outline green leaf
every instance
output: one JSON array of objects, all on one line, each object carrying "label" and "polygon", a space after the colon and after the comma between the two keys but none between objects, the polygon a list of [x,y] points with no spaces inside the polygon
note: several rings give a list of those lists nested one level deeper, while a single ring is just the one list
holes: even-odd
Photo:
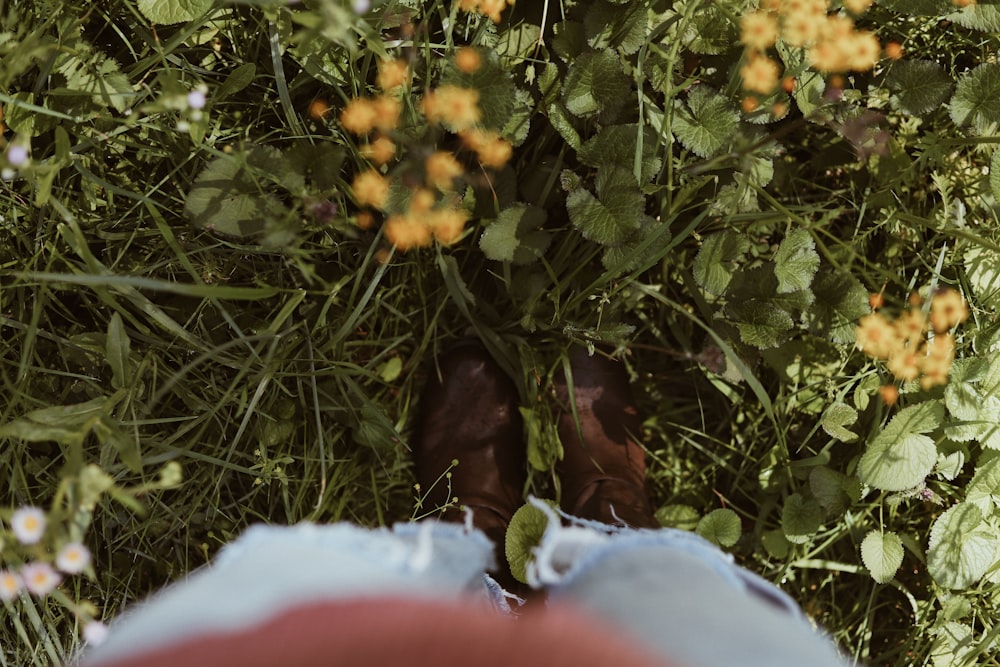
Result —
[{"label": "green leaf", "polygon": [[[525,504],[517,510],[511,518],[505,536],[505,553],[511,572],[515,579],[523,583],[527,583],[526,567],[532,556],[532,550],[539,545],[548,525],[548,518],[542,510],[531,504]],[[544,501],[555,508],[555,503],[551,501]]]},{"label": "green leaf", "polygon": [[786,236],[775,255],[775,274],[778,280],[778,293],[784,293],[807,289],[810,285],[821,261],[815,249],[815,244],[810,233],[804,229],[796,229]]},{"label": "green leaf", "polygon": [[939,108],[949,97],[953,83],[951,79],[938,63],[926,60],[902,60],[893,64],[885,80],[886,85],[893,94],[892,101],[897,108],[910,115],[921,116]]},{"label": "green leaf", "polygon": [[256,75],[256,65],[253,63],[244,63],[232,71],[218,88],[212,93],[213,101],[218,102],[234,94],[243,90],[252,83]]},{"label": "green leaf", "polygon": [[959,126],[972,124],[976,130],[982,130],[987,124],[1000,122],[1000,64],[985,63],[964,74],[959,80],[949,106],[949,112],[953,121]]},{"label": "green leaf", "polygon": [[730,146],[739,126],[739,115],[726,98],[705,84],[699,84],[690,89],[686,105],[682,104],[679,99],[675,101],[675,113],[671,127],[674,134],[683,145],[697,155],[703,158],[713,157]]},{"label": "green leaf", "polygon": [[684,504],[669,504],[660,508],[656,513],[656,519],[662,526],[684,530],[695,531],[699,523],[699,513],[695,508]]},{"label": "green leaf", "polygon": [[791,544],[781,529],[772,529],[761,534],[761,542],[768,554],[772,557],[778,559],[785,559],[788,555],[790,550]]},{"label": "green leaf", "polygon": [[995,529],[984,523],[982,513],[974,503],[962,502],[950,508],[937,518],[931,528],[927,557],[927,569],[936,583],[945,588],[954,589],[963,589],[974,585],[997,559],[998,538]]},{"label": "green leaf", "polygon": [[731,20],[729,11],[713,3],[702,6],[684,22],[681,40],[693,53],[711,55],[720,54],[733,48],[734,44],[738,44],[739,34],[736,24]]},{"label": "green leaf", "polygon": [[110,320],[106,340],[106,354],[108,362],[112,370],[112,387],[118,389],[127,385],[130,381],[130,340],[125,330],[120,314],[116,311]]},{"label": "green leaf", "polygon": [[860,548],[862,561],[868,569],[871,576],[878,583],[887,583],[892,580],[902,563],[904,555],[902,542],[898,535],[892,532],[870,531],[863,540]]},{"label": "green leaf", "polygon": [[856,410],[845,403],[839,401],[832,404],[824,413],[821,422],[822,429],[832,437],[842,442],[852,442],[858,439],[858,435],[844,427],[854,424],[857,420],[858,414]]},{"label": "green leaf", "polygon": [[752,299],[745,301],[739,301],[728,304],[726,311],[734,321],[744,342],[759,349],[775,348],[788,338],[789,332],[794,328],[794,322],[790,314],[784,309],[769,300]]},{"label": "green leaf", "polygon": [[854,339],[854,329],[856,320],[870,311],[868,303],[868,292],[860,282],[850,274],[828,270],[821,270],[816,275],[811,286],[815,301],[807,315],[810,331],[835,343],[852,343]]},{"label": "green leaf", "polygon": [[989,169],[989,183],[994,199],[1000,201],[1000,149],[997,149],[992,156]]},{"label": "green leaf", "polygon": [[731,547],[738,542],[742,531],[740,518],[734,511],[726,508],[720,508],[713,511],[703,517],[697,524],[696,533],[715,544],[725,547]]},{"label": "green leaf", "polygon": [[355,416],[356,422],[353,432],[353,441],[361,446],[382,452],[392,451],[400,440],[400,436],[396,431],[392,423],[381,409],[373,403],[365,401]]},{"label": "green leaf", "polygon": [[647,125],[640,129],[639,124],[633,124],[609,126],[602,129],[578,149],[578,158],[585,164],[593,167],[612,166],[628,171],[633,171],[636,155],[638,151],[640,132],[642,139],[642,148],[640,157],[641,181],[645,183],[653,179],[661,169],[661,161],[657,154],[658,137],[655,131]]},{"label": "green leaf", "polygon": [[858,474],[864,482],[876,488],[889,491],[904,491],[918,486],[932,470],[937,460],[937,450],[933,439],[921,434],[933,430],[939,426],[943,417],[943,406],[937,401],[927,401],[900,411],[889,423],[884,430],[873,439],[859,461]]},{"label": "green leaf", "polygon": [[994,2],[981,1],[949,14],[946,18],[964,27],[991,33],[1000,32],[1000,8]]},{"label": "green leaf", "polygon": [[542,256],[551,236],[548,232],[538,230],[546,221],[546,214],[543,209],[525,204],[517,204],[502,211],[496,220],[488,223],[480,239],[480,247],[489,259],[497,261],[512,261],[519,264],[529,263]]},{"label": "green leaf", "polygon": [[879,0],[879,5],[885,7],[891,11],[907,15],[916,16],[941,16],[954,9],[954,3],[949,0]]},{"label": "green leaf", "polygon": [[598,170],[596,181],[598,199],[583,187],[569,193],[566,204],[570,219],[585,238],[604,245],[613,246],[625,243],[640,226],[645,205],[645,200],[631,172],[612,168],[603,168]]},{"label": "green leaf", "polygon": [[809,541],[819,529],[822,523],[824,515],[824,510],[817,500],[813,498],[807,498],[797,492],[788,496],[785,501],[782,512],[782,529],[787,539],[794,544],[803,544]]},{"label": "green leaf", "polygon": [[551,40],[552,49],[564,62],[569,63],[573,62],[583,54],[586,44],[585,30],[582,23],[575,21],[563,21],[556,23],[553,27],[553,36]]},{"label": "green leaf", "polygon": [[817,500],[828,514],[838,514],[847,510],[853,500],[846,490],[851,480],[844,474],[823,466],[817,466],[810,471],[809,480],[810,489]]},{"label": "green leaf", "polygon": [[1000,253],[975,244],[964,253],[963,261],[967,279],[979,303],[983,305],[995,308],[1000,307]]},{"label": "green leaf", "polygon": [[665,247],[670,243],[671,235],[669,226],[648,216],[642,216],[639,230],[630,239],[620,246],[606,247],[602,255],[602,264],[609,271],[620,273],[635,271],[641,267],[650,265],[662,257]]},{"label": "green leaf", "polygon": [[706,237],[695,259],[692,269],[695,279],[703,289],[712,294],[722,294],[728,286],[737,267],[737,263],[750,247],[750,242],[744,237],[728,229]]},{"label": "green leaf", "polygon": [[441,83],[474,89],[479,93],[479,105],[482,115],[480,124],[499,131],[507,125],[515,111],[516,100],[516,88],[508,72],[501,63],[496,53],[492,51],[481,51],[481,63],[479,68],[470,73],[460,71],[456,68],[449,70],[443,78]]},{"label": "green leaf", "polygon": [[609,50],[585,52],[571,64],[565,78],[562,94],[564,103],[569,112],[580,117],[587,117],[599,115],[604,122],[612,122],[620,110],[631,98],[630,92],[631,82],[624,72],[617,55]]},{"label": "green leaf", "polygon": [[591,3],[584,18],[584,27],[588,44],[594,49],[613,48],[620,48],[624,54],[635,54],[645,43],[648,32],[647,10],[643,3],[629,3],[623,7],[614,5],[604,0],[598,0]]},{"label": "green leaf", "polygon": [[582,140],[578,131],[574,126],[569,113],[564,104],[557,102],[549,105],[547,115],[550,123],[568,145],[575,150],[580,150],[582,144]]},{"label": "green leaf", "polygon": [[284,181],[293,187],[304,187],[304,178],[300,176],[295,180],[292,168],[277,150],[269,147],[252,146],[245,153],[222,156],[210,162],[196,179],[187,196],[184,212],[195,226],[235,237],[246,237],[262,234],[276,222],[286,219],[288,211],[278,198],[266,191],[269,185]]},{"label": "green leaf", "polygon": [[163,25],[169,25],[177,23],[190,21],[206,13],[211,6],[213,0],[138,0],[137,5],[139,9],[150,22]]},{"label": "green leaf", "polygon": [[974,476],[966,488],[966,501],[977,506],[985,517],[989,515],[1000,505],[1000,457],[994,457],[977,468]]},{"label": "green leaf", "polygon": [[86,402],[62,406],[56,406],[35,410],[0,427],[0,437],[11,437],[30,442],[54,441],[65,445],[80,444],[104,414],[110,410],[112,400],[107,397],[99,397]]}]

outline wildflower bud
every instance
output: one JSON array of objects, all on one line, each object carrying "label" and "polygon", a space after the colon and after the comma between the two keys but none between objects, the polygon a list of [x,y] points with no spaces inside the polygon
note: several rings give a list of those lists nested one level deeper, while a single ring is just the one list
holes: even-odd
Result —
[{"label": "wildflower bud", "polygon": [[481,65],[481,57],[477,49],[470,47],[462,47],[455,53],[455,60],[457,68],[464,73],[471,74],[478,70]]},{"label": "wildflower bud", "polygon": [[898,389],[895,385],[889,384],[880,387],[879,392],[884,403],[889,406],[894,406],[897,402],[899,397],[899,393]]}]

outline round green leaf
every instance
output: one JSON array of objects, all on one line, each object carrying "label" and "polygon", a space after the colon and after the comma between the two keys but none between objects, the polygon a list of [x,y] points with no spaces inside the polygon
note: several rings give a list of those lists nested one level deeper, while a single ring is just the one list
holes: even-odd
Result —
[{"label": "round green leaf", "polygon": [[995,529],[984,523],[982,513],[974,503],[964,502],[952,507],[936,519],[931,529],[927,557],[928,572],[939,585],[952,589],[963,589],[974,585],[997,559],[1000,542]]},{"label": "round green leaf", "polygon": [[815,249],[815,244],[809,231],[804,229],[796,229],[787,235],[780,245],[775,257],[775,274],[778,280],[778,293],[786,293],[808,289],[820,264],[820,258]]},{"label": "round green leaf", "polygon": [[723,547],[731,547],[739,540],[741,533],[741,521],[738,515],[731,509],[721,508],[713,511],[703,517],[698,523],[696,530],[698,534],[712,542]]},{"label": "round green leaf", "polygon": [[926,60],[902,60],[893,65],[886,78],[886,85],[894,94],[892,101],[903,112],[912,115],[923,115],[938,108],[947,100],[953,84],[952,80],[938,63]]},{"label": "round green leaf", "polygon": [[889,491],[904,491],[918,486],[932,470],[937,460],[937,452],[933,439],[921,434],[912,433],[903,436],[894,443],[883,442],[871,445],[859,461],[858,472],[864,482],[878,489]]},{"label": "round green leaf", "polygon": [[986,124],[1000,122],[1000,64],[987,63],[979,66],[962,76],[957,83],[956,89],[949,106],[950,115],[957,125],[966,125],[971,124],[978,130]]},{"label": "round green leaf", "polygon": [[735,137],[740,121],[739,113],[735,110],[727,99],[709,86],[701,84],[693,87],[689,93],[686,106],[678,100],[675,101],[675,113],[671,128],[679,141],[687,148],[700,157],[707,158],[716,155],[729,145]]},{"label": "round green leaf", "polygon": [[842,442],[851,442],[858,439],[858,435],[846,428],[855,423],[858,417],[857,411],[845,403],[839,401],[832,404],[824,413],[821,422],[822,429],[832,437]]},{"label": "round green leaf", "polygon": [[772,558],[783,559],[787,557],[790,550],[791,544],[781,529],[774,529],[764,532],[761,536],[761,542],[765,549]]},{"label": "round green leaf", "polygon": [[[524,505],[515,512],[508,526],[505,537],[505,553],[513,576],[522,583],[527,583],[526,566],[532,557],[531,552],[540,542],[548,524],[548,518],[542,510],[529,503]],[[544,501],[555,507],[555,503],[551,501]]]},{"label": "round green leaf", "polygon": [[813,498],[807,498],[800,494],[796,493],[791,495],[786,500],[782,512],[782,528],[786,537],[791,543],[800,544],[808,542],[821,526],[824,515],[824,510],[817,500]]},{"label": "round green leaf", "polygon": [[211,6],[213,0],[138,0],[137,7],[150,22],[165,25],[190,21],[204,14]]},{"label": "round green leaf", "polygon": [[902,542],[898,535],[891,532],[871,531],[863,540],[861,546],[861,554],[862,560],[874,580],[879,583],[886,583],[892,580],[902,563],[904,552]]},{"label": "round green leaf", "polygon": [[750,247],[749,241],[743,236],[727,229],[721,232],[715,233],[705,237],[701,248],[696,256],[692,269],[695,278],[702,288],[713,294],[721,294],[729,284],[736,269],[738,261]]},{"label": "round green leaf", "polygon": [[670,504],[662,507],[656,512],[656,518],[662,526],[694,531],[697,527],[699,522],[699,513],[695,508],[688,505],[680,504]]}]

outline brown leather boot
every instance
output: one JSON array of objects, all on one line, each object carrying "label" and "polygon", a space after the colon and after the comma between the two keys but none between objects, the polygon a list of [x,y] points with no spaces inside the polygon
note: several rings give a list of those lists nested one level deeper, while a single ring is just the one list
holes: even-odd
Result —
[{"label": "brown leather boot", "polygon": [[659,527],[647,496],[645,486],[646,467],[645,452],[636,440],[640,427],[640,421],[626,372],[622,364],[596,353],[590,357],[585,349],[579,349],[569,355],[574,397],[579,422],[574,418],[567,380],[561,370],[555,377],[555,388],[562,408],[558,422],[558,431],[564,450],[564,457],[557,469],[562,481],[562,508],[568,513],[578,517],[618,525],[622,522],[633,527]]},{"label": "brown leather boot", "polygon": [[[459,507],[450,508],[441,515],[442,520],[460,522],[464,520],[464,506],[473,510],[473,524],[487,535],[496,546],[499,580],[503,585],[512,581],[504,552],[505,533],[512,515],[524,503],[523,494],[527,473],[522,421],[518,408],[518,396],[514,384],[482,346],[472,343],[461,344],[439,358],[427,382],[421,401],[413,453],[417,478],[422,494],[426,494],[425,510],[443,506],[457,496]],[[455,460],[458,464],[451,469],[451,481],[442,477]]]}]

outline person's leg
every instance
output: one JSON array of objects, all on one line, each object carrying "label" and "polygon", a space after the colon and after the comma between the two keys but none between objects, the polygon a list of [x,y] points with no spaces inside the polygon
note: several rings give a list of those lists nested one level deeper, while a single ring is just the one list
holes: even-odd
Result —
[{"label": "person's leg", "polygon": [[626,373],[621,364],[598,354],[590,356],[581,350],[570,356],[570,374],[556,376],[556,392],[564,404],[558,430],[566,453],[560,468],[564,492],[561,505],[566,513],[585,520],[569,520],[566,527],[545,503],[534,503],[550,517],[548,529],[527,572],[534,586],[547,586],[550,602],[571,604],[610,620],[662,654],[692,667],[751,666],[784,667],[845,665],[832,643],[814,631],[793,600],[773,585],[732,562],[732,558],[691,532],[658,528],[645,489],[645,455],[636,438],[640,422]]},{"label": "person's leg", "polygon": [[510,573],[503,547],[507,527],[514,512],[523,504],[527,465],[518,395],[515,385],[481,344],[466,341],[435,360],[421,397],[413,444],[413,452],[416,476],[427,512],[442,507],[449,507],[438,516],[446,521],[463,521],[470,510],[472,524],[494,542],[497,567],[490,571],[504,587],[510,589],[517,586]]},{"label": "person's leg", "polygon": [[87,655],[88,663],[103,664],[199,637],[252,627],[284,611],[312,603],[383,597],[444,601],[478,597],[486,605],[483,572],[493,565],[493,545],[480,531],[457,524],[432,521],[397,525],[390,529],[367,529],[348,524],[278,526],[254,525],[235,541],[222,549],[212,564],[129,609],[112,623],[106,641]]},{"label": "person's leg", "polygon": [[[481,345],[464,344],[438,359],[421,398],[414,440],[414,463],[429,520],[372,530],[350,525],[252,526],[237,540],[223,549],[212,564],[128,612],[113,625],[106,643],[94,653],[99,662],[202,635],[254,626],[282,610],[310,603],[389,596],[447,601],[477,595],[501,611],[509,611],[506,592],[484,572],[493,571],[503,581],[511,580],[505,558],[497,559],[511,514],[521,504],[526,468],[516,389]],[[432,514],[431,509],[451,506],[441,514]]]}]

